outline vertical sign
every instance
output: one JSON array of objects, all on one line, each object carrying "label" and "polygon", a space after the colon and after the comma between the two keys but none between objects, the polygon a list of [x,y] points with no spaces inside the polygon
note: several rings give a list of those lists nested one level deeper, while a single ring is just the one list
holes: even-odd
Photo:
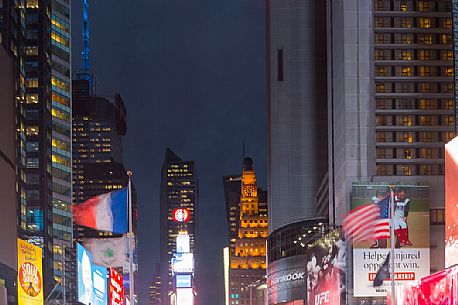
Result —
[{"label": "vertical sign", "polygon": [[458,177],[458,137],[447,143],[445,147],[445,199],[446,203],[445,224],[445,267],[447,268],[458,263],[458,189],[457,185]]},{"label": "vertical sign", "polygon": [[18,238],[18,305],[44,305],[43,294],[42,260],[42,250],[43,249]]},{"label": "vertical sign", "polygon": [[112,268],[110,268],[110,272],[109,293],[109,305],[122,305],[123,303],[123,279],[122,275]]}]

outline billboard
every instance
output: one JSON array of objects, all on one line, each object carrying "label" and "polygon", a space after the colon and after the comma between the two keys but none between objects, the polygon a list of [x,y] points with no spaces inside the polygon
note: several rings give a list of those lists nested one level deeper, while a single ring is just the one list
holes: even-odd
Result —
[{"label": "billboard", "polygon": [[83,304],[88,305],[107,305],[107,268],[93,264],[92,256],[84,247],[77,243],[78,272],[78,301]]},{"label": "billboard", "polygon": [[18,305],[44,305],[43,293],[42,260],[42,249],[21,239],[17,239],[18,255]]},{"label": "billboard", "polygon": [[346,244],[341,237],[340,230],[336,229],[327,234],[308,247],[307,262],[307,305],[334,305],[345,304],[345,291],[346,261]]},{"label": "billboard", "polygon": [[307,255],[298,255],[278,260],[268,264],[267,269],[267,296],[269,305],[277,304],[287,302],[304,303],[306,298],[307,285],[306,281],[307,277]]},{"label": "billboard", "polygon": [[178,234],[176,238],[176,253],[187,253],[191,252],[190,249],[190,236],[187,234]]},{"label": "billboard", "polygon": [[116,271],[116,269],[110,268],[109,290],[109,305],[122,305],[123,303],[123,275]]},{"label": "billboard", "polygon": [[176,291],[176,305],[193,305],[194,301],[193,289],[191,288],[177,288]]},{"label": "billboard", "polygon": [[191,288],[192,286],[191,274],[180,274],[178,276],[177,274],[175,278],[176,282],[176,288]]},{"label": "billboard", "polygon": [[455,264],[458,264],[458,189],[456,186],[456,181],[458,181],[458,138],[456,138],[445,145],[445,210],[446,208],[445,219],[445,267],[449,267]]},{"label": "billboard", "polygon": [[175,253],[173,257],[172,258],[172,269],[174,274],[181,273],[193,273],[194,271],[194,266],[193,253]]},{"label": "billboard", "polygon": [[[395,280],[400,283],[419,279],[430,274],[430,250],[429,187],[420,185],[395,185],[394,194],[395,192],[394,204],[395,212],[393,217],[394,229],[396,238],[395,261]],[[389,239],[383,239],[376,241],[355,242],[353,249],[353,280],[355,297],[384,297],[391,284],[390,280],[386,280],[380,287],[373,287],[373,281],[379,268],[383,263],[390,250],[390,244]],[[352,210],[361,205],[371,203],[380,206],[380,218],[388,218],[390,207],[387,200],[382,200],[390,195],[389,183],[354,183],[352,189]],[[383,207],[380,203],[387,203]]]}]

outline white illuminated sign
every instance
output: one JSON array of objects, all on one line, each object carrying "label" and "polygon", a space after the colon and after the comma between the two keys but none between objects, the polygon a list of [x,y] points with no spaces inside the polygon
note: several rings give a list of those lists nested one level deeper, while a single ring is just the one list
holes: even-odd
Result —
[{"label": "white illuminated sign", "polygon": [[176,275],[176,288],[190,288],[192,287],[191,280],[191,275],[189,274],[178,274],[180,275]]},{"label": "white illuminated sign", "polygon": [[177,288],[176,293],[176,305],[193,305],[194,297],[192,288]]},{"label": "white illuminated sign", "polygon": [[172,259],[172,269],[175,274],[180,273],[191,273],[194,271],[194,267],[193,254],[191,253],[175,253]]},{"label": "white illuminated sign", "polygon": [[190,238],[188,234],[181,234],[176,236],[176,253],[186,253],[191,252],[190,249]]}]

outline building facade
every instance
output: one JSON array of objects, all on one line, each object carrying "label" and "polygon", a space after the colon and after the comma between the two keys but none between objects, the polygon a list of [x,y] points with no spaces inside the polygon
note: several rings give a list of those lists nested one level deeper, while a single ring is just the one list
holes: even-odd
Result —
[{"label": "building facade", "polygon": [[266,5],[267,78],[268,118],[268,173],[269,233],[284,225],[316,214],[315,194],[327,171],[327,149],[326,70],[326,2],[321,0],[296,1],[292,0],[267,0]]},{"label": "building facade", "polygon": [[17,305],[17,300],[17,209],[16,186],[16,128],[15,119],[16,97],[24,93],[23,89],[16,81],[18,78],[20,67],[19,61],[22,55],[14,48],[18,45],[16,39],[23,37],[23,31],[15,22],[21,11],[19,8],[15,7],[13,1],[8,1],[0,10],[0,67],[2,67],[0,71],[0,128],[1,132],[0,143],[0,198],[2,198],[2,202],[1,206],[3,219],[0,224],[0,239],[2,242],[2,249],[0,252],[0,300],[4,301],[8,299],[8,305]]},{"label": "building facade", "polygon": [[71,32],[70,19],[70,2],[66,0],[48,1],[30,0],[32,1],[14,1],[14,8],[22,10],[15,22],[25,27],[24,39],[10,44],[11,49],[23,58],[16,81],[24,91],[17,87],[16,109],[17,141],[17,182],[18,214],[18,236],[41,247],[44,253],[44,289],[46,297],[53,291],[49,299],[63,299],[66,295],[63,288],[64,282],[70,292],[72,284],[65,271],[66,259],[63,249],[72,247],[71,182],[71,99],[70,78],[71,74],[70,51]]},{"label": "building facade", "polygon": [[[162,284],[161,291],[162,304],[167,305],[171,304],[170,296],[174,294],[172,268],[171,264],[174,252],[177,250],[176,240],[180,232],[189,235],[190,253],[195,254],[198,248],[198,226],[199,188],[194,161],[187,161],[183,160],[171,150],[167,148],[162,169],[160,193],[160,280]],[[196,277],[198,282],[198,269]]]}]

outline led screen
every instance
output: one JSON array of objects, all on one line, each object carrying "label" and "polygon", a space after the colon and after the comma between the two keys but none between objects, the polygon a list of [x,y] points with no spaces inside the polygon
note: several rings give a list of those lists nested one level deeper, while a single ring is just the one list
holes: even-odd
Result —
[{"label": "led screen", "polygon": [[176,275],[176,287],[179,288],[190,288],[192,287],[191,282],[191,275]]},{"label": "led screen", "polygon": [[176,291],[176,305],[193,305],[193,293],[192,288],[178,288]]},{"label": "led screen", "polygon": [[123,276],[113,268],[110,268],[110,272],[109,291],[109,300],[110,298],[109,304],[112,305],[122,305],[123,295]]},{"label": "led screen", "polygon": [[194,267],[193,254],[191,253],[176,253],[172,259],[173,272],[176,274],[177,273],[191,273],[194,271]]},{"label": "led screen", "polygon": [[188,234],[181,234],[176,237],[176,253],[189,253],[190,251],[190,238]]},{"label": "led screen", "polygon": [[92,260],[92,256],[84,247],[77,243],[78,271],[78,301],[83,304],[88,305],[107,305],[107,269],[103,267],[93,264]]}]

